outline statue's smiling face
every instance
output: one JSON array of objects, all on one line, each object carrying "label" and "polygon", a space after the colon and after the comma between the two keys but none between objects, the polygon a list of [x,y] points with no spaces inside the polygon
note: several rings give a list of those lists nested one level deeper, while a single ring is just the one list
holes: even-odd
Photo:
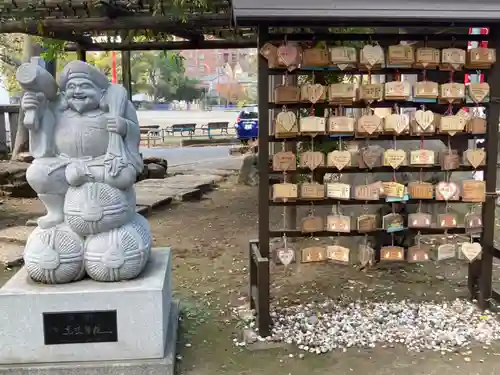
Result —
[{"label": "statue's smiling face", "polygon": [[99,108],[100,101],[102,96],[102,92],[94,83],[87,79],[83,78],[74,78],[69,80],[66,86],[65,96],[70,108],[80,113],[84,113]]}]

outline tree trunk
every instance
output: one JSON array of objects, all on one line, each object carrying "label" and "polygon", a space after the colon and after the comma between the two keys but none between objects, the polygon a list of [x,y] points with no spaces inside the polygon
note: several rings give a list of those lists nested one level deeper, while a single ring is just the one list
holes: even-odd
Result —
[{"label": "tree trunk", "polygon": [[[11,160],[16,160],[19,158],[19,154],[29,150],[29,134],[23,123],[24,115],[20,108],[20,112],[18,118],[17,128],[14,145],[12,147],[12,151]],[[23,62],[30,62],[31,57],[40,55],[40,46],[35,43],[33,37],[28,35],[24,35],[23,52]]]}]

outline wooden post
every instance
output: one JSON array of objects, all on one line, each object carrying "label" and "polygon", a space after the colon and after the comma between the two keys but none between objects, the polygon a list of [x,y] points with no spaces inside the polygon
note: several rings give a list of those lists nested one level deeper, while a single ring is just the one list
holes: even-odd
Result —
[{"label": "wooden post", "polygon": [[132,97],[132,88],[131,65],[131,52],[129,51],[124,51],[121,53],[122,67],[122,83],[123,85],[126,89],[129,95],[129,98],[131,101]]},{"label": "wooden post", "polygon": [[80,46],[77,49],[77,59],[81,61],[85,62],[87,61],[86,54],[87,51]]}]

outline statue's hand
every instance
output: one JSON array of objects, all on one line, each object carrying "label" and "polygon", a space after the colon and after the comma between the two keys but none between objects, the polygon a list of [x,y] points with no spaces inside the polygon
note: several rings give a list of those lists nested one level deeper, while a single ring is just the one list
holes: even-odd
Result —
[{"label": "statue's hand", "polygon": [[74,186],[79,186],[83,184],[88,181],[88,176],[82,164],[73,162],[66,167],[65,173],[66,179],[69,185]]},{"label": "statue's hand", "polygon": [[33,92],[25,92],[22,98],[21,103],[21,107],[23,111],[30,110],[38,110],[38,109],[40,105],[39,98],[37,94]]},{"label": "statue's hand", "polygon": [[126,135],[127,129],[127,124],[125,119],[118,116],[108,116],[107,128],[109,132],[110,132],[116,133],[123,137]]}]

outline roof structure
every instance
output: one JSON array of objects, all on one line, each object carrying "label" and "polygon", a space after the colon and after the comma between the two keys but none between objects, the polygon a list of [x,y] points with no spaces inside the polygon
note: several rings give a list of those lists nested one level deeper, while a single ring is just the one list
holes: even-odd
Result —
[{"label": "roof structure", "polygon": [[[220,48],[243,48],[256,46],[255,34],[251,28],[235,28],[230,0],[195,0],[189,1],[171,0],[0,0],[0,33],[24,33],[74,42],[87,50],[135,50],[158,49]],[[96,36],[101,42],[96,43]]]}]

